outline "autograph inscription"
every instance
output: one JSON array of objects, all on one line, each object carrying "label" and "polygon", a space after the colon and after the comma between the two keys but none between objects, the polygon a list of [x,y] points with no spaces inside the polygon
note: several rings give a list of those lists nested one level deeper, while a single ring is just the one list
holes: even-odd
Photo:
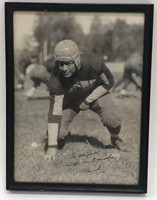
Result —
[{"label": "autograph inscription", "polygon": [[[92,152],[94,153],[81,154],[77,156],[74,156],[70,158],[70,163],[66,164],[66,166],[74,166],[83,165],[89,163],[97,163],[101,161],[101,162],[106,160],[109,159],[114,159],[118,160],[120,158],[120,154],[111,153],[104,156],[101,155],[100,157],[99,152]],[[84,169],[83,172],[87,172],[86,173],[99,171],[101,169],[101,165],[99,165],[93,169],[87,168],[89,169]]]}]

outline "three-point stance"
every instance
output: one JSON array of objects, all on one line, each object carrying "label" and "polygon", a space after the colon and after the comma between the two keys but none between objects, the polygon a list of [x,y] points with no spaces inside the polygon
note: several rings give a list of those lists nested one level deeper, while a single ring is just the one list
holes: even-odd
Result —
[{"label": "three-point stance", "polygon": [[54,53],[55,61],[49,82],[50,100],[50,105],[48,119],[48,149],[46,155],[47,160],[55,159],[55,156],[57,148],[61,148],[64,146],[68,132],[69,125],[79,112],[80,111],[89,109],[93,111],[99,115],[103,124],[109,131],[111,135],[111,142],[114,148],[121,150],[122,144],[122,140],[119,139],[119,135],[121,128],[121,120],[119,114],[116,107],[113,102],[111,97],[109,91],[112,87],[114,83],[114,79],[110,71],[105,64],[103,59],[97,55],[80,53],[77,45],[73,41],[69,40],[63,40],[56,45]]}]

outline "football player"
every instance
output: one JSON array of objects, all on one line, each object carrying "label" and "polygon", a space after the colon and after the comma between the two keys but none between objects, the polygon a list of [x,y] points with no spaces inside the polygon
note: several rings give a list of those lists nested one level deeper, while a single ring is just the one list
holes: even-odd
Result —
[{"label": "football player", "polygon": [[56,153],[57,149],[63,148],[67,138],[69,126],[73,120],[81,110],[84,111],[88,109],[92,110],[99,115],[104,126],[109,130],[112,144],[114,148],[122,150],[123,144],[122,140],[118,137],[121,129],[121,119],[118,111],[112,99],[109,91],[112,87],[114,83],[114,78],[110,71],[107,67],[102,57],[100,57],[97,55],[80,53],[80,52],[76,43],[70,40],[63,40],[58,43],[55,48],[54,54],[55,62],[48,85],[50,93],[50,104],[48,118],[48,148],[46,154],[46,160],[54,160]]},{"label": "football player", "polygon": [[133,83],[135,86],[137,90],[141,90],[141,84],[140,86],[136,79],[138,78],[136,77],[142,77],[142,69],[143,63],[141,55],[135,53],[131,55],[127,60],[124,67],[124,71],[122,76],[116,83],[113,88],[113,90],[114,92],[116,88],[122,84],[123,84],[122,88],[120,92],[121,96],[124,97],[125,97],[127,93],[126,91],[129,84]]},{"label": "football player", "polygon": [[38,58],[36,57],[32,57],[31,60],[31,64],[29,65],[28,66],[26,70],[26,76],[30,78],[32,80],[33,84],[31,88],[27,91],[26,90],[26,95],[29,101],[32,98],[34,93],[37,88],[38,87],[43,83],[47,86],[48,86],[48,82],[50,77],[50,71],[48,69],[47,65],[44,64],[49,64],[49,62],[42,64],[41,65],[38,61]]}]

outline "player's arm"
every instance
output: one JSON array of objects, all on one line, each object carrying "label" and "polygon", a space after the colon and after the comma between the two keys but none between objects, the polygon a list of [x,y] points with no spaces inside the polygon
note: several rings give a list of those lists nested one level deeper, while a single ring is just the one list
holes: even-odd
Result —
[{"label": "player's arm", "polygon": [[58,135],[60,127],[62,116],[62,107],[64,95],[52,95],[51,93],[50,97],[50,101],[48,117],[48,145],[47,156],[47,160],[54,160],[57,148],[58,143],[57,138],[58,140]]},{"label": "player's arm", "polygon": [[57,148],[58,143],[57,138],[58,140],[58,134],[60,127],[62,116],[62,107],[63,102],[64,94],[63,90],[57,77],[56,77],[52,72],[49,80],[48,85],[50,96],[50,102],[48,116],[48,128],[47,126],[48,132],[48,148],[46,156],[47,161],[48,160],[54,160]]},{"label": "player's arm", "polygon": [[112,74],[104,62],[103,61],[101,71],[98,75],[98,80],[100,81],[100,85],[85,99],[85,103],[88,104],[89,104],[96,100],[102,96],[109,91],[112,87],[114,83],[114,78]]},{"label": "player's arm", "polygon": [[62,115],[62,106],[64,95],[51,95],[50,98],[50,103],[48,117],[48,134],[49,138],[48,142],[48,146],[57,145],[57,141],[58,133],[61,121]]}]

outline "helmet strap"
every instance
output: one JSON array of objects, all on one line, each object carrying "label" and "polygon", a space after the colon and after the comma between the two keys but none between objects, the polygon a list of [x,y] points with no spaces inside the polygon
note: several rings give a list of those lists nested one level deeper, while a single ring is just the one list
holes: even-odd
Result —
[{"label": "helmet strap", "polygon": [[79,71],[81,67],[81,62],[80,55],[78,55],[75,59],[74,61],[75,65],[75,66],[77,69]]}]

